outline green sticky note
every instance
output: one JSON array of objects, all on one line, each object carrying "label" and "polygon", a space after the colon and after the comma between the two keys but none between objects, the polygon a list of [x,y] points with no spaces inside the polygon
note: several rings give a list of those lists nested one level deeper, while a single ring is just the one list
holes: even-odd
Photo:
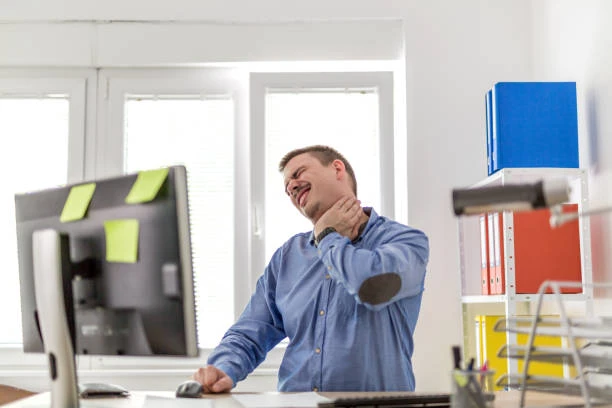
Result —
[{"label": "green sticky note", "polygon": [[74,186],[71,189],[64,205],[60,219],[61,222],[67,222],[80,220],[84,217],[86,213],[94,193],[96,186],[95,182]]},{"label": "green sticky note", "polygon": [[106,242],[106,260],[109,262],[136,263],[138,258],[139,228],[139,221],[135,219],[119,219],[115,220],[108,220],[104,221],[104,225]]},{"label": "green sticky note", "polygon": [[164,169],[159,169],[140,172],[129,193],[125,200],[127,204],[142,203],[152,201],[156,196],[160,189],[168,174],[168,168],[162,168]]}]

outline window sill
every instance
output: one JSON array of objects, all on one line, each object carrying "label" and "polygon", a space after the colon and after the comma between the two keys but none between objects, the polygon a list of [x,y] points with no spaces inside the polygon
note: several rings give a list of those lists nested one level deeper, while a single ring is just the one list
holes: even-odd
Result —
[{"label": "window sill", "polygon": [[[138,369],[155,370],[173,370],[192,369],[196,367],[205,365],[211,349],[200,349],[200,357],[176,357],[158,356],[148,357],[81,355],[77,356],[77,367],[82,370],[90,369],[95,370],[111,370],[115,369],[122,370]],[[12,345],[0,344],[0,371],[17,369],[22,370],[46,370],[47,361],[43,353],[24,353],[21,345]],[[259,368],[272,369],[278,369],[286,349],[286,344],[280,344],[270,351],[265,361],[261,364]]]},{"label": "window sill", "polygon": [[[191,378],[196,368],[182,369],[138,368],[140,369],[82,369],[78,371],[78,382],[97,382],[118,384],[130,390],[155,390],[172,391],[181,383]],[[37,369],[13,367],[13,368],[0,369],[0,384],[3,384],[35,392],[49,391],[48,369]],[[239,382],[233,391],[240,392],[271,391],[277,391],[277,382],[278,370],[270,368],[258,368],[243,381]]]},{"label": "window sill", "polygon": [[[151,369],[144,369],[116,369],[78,370],[78,375],[80,379],[84,379],[98,377],[103,377],[107,378],[114,377],[129,377],[133,376],[146,377],[173,377],[177,376],[184,377],[190,377],[194,372],[196,368],[190,369],[161,369],[157,368]],[[28,368],[24,369],[17,367],[0,369],[0,378],[15,377],[25,377],[29,378],[36,377],[46,377],[48,374],[47,368],[35,369]],[[277,376],[279,369],[269,368],[258,368],[249,376]]]}]

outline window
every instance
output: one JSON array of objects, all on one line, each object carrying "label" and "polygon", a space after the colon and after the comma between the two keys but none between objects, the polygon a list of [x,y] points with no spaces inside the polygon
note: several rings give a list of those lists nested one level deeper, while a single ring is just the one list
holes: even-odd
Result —
[{"label": "window", "polygon": [[[183,163],[188,169],[191,230],[197,290],[200,347],[206,350],[215,346],[225,331],[243,310],[272,252],[291,235],[313,228],[292,206],[282,189],[282,177],[277,170],[279,160],[289,150],[311,144],[327,144],[336,148],[350,160],[357,174],[359,198],[382,214],[394,217],[393,107],[391,72],[313,73],[250,73],[243,69],[101,69],[98,73],[74,71],[73,79],[45,77],[5,80],[0,71],[0,133],[14,135],[9,140],[12,153],[0,166],[5,173],[10,173],[11,191],[0,197],[0,208],[11,226],[3,232],[9,245],[2,248],[4,258],[12,262],[12,274],[0,288],[0,295],[14,311],[19,309],[17,264],[12,193],[103,177]],[[80,367],[123,368],[165,366],[193,367],[194,361],[160,360],[148,363],[142,359],[82,358]],[[0,322],[11,329],[0,332],[0,344],[21,343],[20,315],[5,314]],[[282,348],[271,353],[270,367],[276,367],[282,357]]]},{"label": "window", "polygon": [[105,71],[103,79],[108,82],[109,95],[106,101],[109,127],[106,137],[114,139],[103,159],[108,164],[121,163],[120,173],[128,173],[182,163],[187,168],[194,272],[195,278],[199,344],[201,348],[213,348],[235,319],[234,294],[235,271],[235,236],[234,223],[236,211],[234,201],[236,186],[235,154],[236,82],[226,77],[221,81],[216,71],[201,70],[183,71],[168,70],[155,72],[142,76],[138,73],[131,76],[129,71]]},{"label": "window", "polygon": [[[8,274],[0,288],[0,295],[8,310],[19,310],[19,279],[18,270],[14,199],[14,193],[36,190],[66,183],[67,175],[67,159],[69,103],[66,96],[59,96],[52,97],[41,97],[37,99],[23,98],[0,98],[0,134],[8,135],[8,150],[12,154],[7,154],[0,164],[1,173],[14,175],[4,178],[4,187],[0,194],[0,213],[6,215],[8,219],[3,233],[7,236],[2,241],[8,243],[0,248],[0,256],[6,263],[7,270],[16,272]],[[2,323],[3,330],[0,334],[0,343],[21,343],[21,319],[13,314],[3,314]],[[34,166],[42,171],[31,171]],[[31,120],[32,116],[38,119]]]},{"label": "window", "polygon": [[[149,97],[126,95],[125,110],[125,172],[130,173],[175,164],[184,164],[188,170],[190,216],[195,283],[197,292],[196,301],[199,316],[207,316],[205,325],[200,323],[198,334],[200,347],[209,348],[214,347],[233,320],[233,297],[225,295],[233,293],[233,246],[227,244],[234,241],[233,230],[226,227],[227,221],[233,219],[234,164],[233,115],[232,99],[228,98],[195,99],[169,95]],[[209,318],[212,314],[208,311],[214,311],[214,319]]]},{"label": "window", "polygon": [[375,164],[379,162],[378,134],[378,96],[375,89],[362,90],[356,89],[318,90],[280,90],[269,89],[266,95],[266,149],[265,154],[267,165],[265,169],[266,194],[265,199],[265,213],[275,215],[266,219],[265,230],[266,259],[270,258],[274,250],[295,233],[312,229],[311,223],[294,209],[283,190],[282,177],[274,164],[290,150],[314,144],[323,144],[333,146],[351,162],[358,181],[358,191],[362,204],[380,208],[380,169]]},{"label": "window", "polygon": [[[4,187],[0,193],[0,216],[3,220],[0,255],[5,267],[0,291],[4,310],[20,311],[18,259],[15,220],[14,194],[65,184],[83,177],[85,102],[85,79],[65,79],[60,77],[42,78],[11,78],[9,73],[0,72],[0,133],[5,141],[6,153],[0,163],[0,172],[5,175],[3,182]],[[20,313],[3,313],[0,317],[0,325],[4,328],[0,333],[0,344],[18,344],[22,342]]]},{"label": "window", "polygon": [[371,206],[384,215],[393,217],[393,156],[384,153],[393,151],[393,125],[389,120],[392,115],[391,73],[297,73],[293,74],[253,74],[251,87],[252,109],[259,104],[266,107],[264,111],[257,110],[252,118],[255,130],[253,136],[254,144],[265,146],[255,153],[260,156],[253,160],[262,164],[263,169],[255,174],[252,185],[260,185],[254,178],[262,177],[265,193],[254,191],[254,204],[262,209],[259,221],[263,228],[258,248],[264,248],[265,258],[254,259],[253,269],[255,274],[260,273],[275,250],[295,233],[312,230],[312,224],[293,207],[283,190],[283,180],[278,171],[278,162],[289,150],[315,144],[322,144],[334,147],[348,159],[355,171],[358,188],[358,197],[364,206]]}]

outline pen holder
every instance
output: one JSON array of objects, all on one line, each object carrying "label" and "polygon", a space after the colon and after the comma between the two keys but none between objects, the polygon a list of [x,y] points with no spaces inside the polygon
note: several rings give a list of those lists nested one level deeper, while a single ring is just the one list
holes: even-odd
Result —
[{"label": "pen holder", "polygon": [[451,404],[451,408],[493,408],[495,397],[494,390],[494,377],[495,371],[491,370],[482,371],[476,370],[471,371],[454,369],[452,372],[452,381]]}]

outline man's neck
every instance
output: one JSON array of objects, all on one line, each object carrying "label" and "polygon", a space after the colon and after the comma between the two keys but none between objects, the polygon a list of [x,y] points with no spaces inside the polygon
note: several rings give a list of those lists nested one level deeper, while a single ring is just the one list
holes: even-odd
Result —
[{"label": "man's neck", "polygon": [[353,241],[356,241],[361,235],[365,229],[367,225],[367,223],[369,219],[369,215],[364,208],[362,210],[359,221],[360,226],[358,230],[357,234]]}]

